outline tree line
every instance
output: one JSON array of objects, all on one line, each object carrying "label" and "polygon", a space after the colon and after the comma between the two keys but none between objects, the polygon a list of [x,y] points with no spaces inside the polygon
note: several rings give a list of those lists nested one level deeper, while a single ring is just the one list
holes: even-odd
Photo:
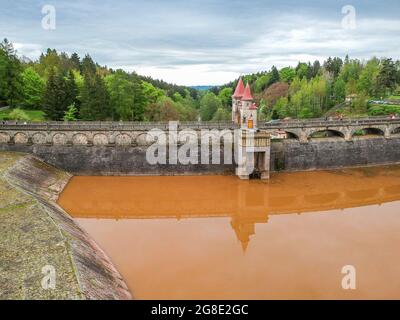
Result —
[{"label": "tree line", "polygon": [[186,87],[172,84],[120,70],[115,70],[95,63],[89,54],[82,58],[75,53],[70,55],[50,49],[43,53],[37,61],[31,61],[19,58],[16,51],[11,43],[5,39],[0,45],[0,104],[23,110],[42,110],[48,120],[63,120],[67,121],[82,120],[90,121],[94,120],[153,121],[164,121],[173,120],[192,121],[198,119],[199,100],[197,91]]},{"label": "tree line", "polygon": [[[158,80],[99,65],[88,54],[82,58],[75,53],[69,55],[49,48],[37,61],[20,58],[10,42],[5,39],[0,45],[0,105],[7,105],[19,111],[13,113],[19,115],[25,110],[36,110],[44,112],[46,119],[70,121],[78,120],[167,121],[171,120],[192,121],[198,120],[209,121],[217,121],[230,120],[233,89],[237,85],[237,80],[222,86],[203,91]],[[334,111],[346,112],[350,115],[377,115],[400,111],[398,105],[370,105],[369,100],[396,99],[400,100],[400,62],[387,58],[373,58],[367,61],[356,59],[333,57],[323,62],[317,61],[310,63],[299,62],[296,67],[272,68],[268,71],[243,76],[243,80],[250,84],[256,102],[259,106],[259,117],[263,119],[320,117]],[[352,102],[343,107],[345,100]]]},{"label": "tree line", "polygon": [[[390,58],[372,58],[366,61],[362,61],[358,59],[351,59],[347,56],[343,60],[338,57],[329,57],[325,62],[316,61],[312,63],[299,62],[296,67],[285,67],[279,70],[273,66],[270,71],[247,75],[243,77],[244,81],[250,83],[256,101],[259,106],[259,117],[263,119],[280,119],[288,117],[295,118],[313,118],[336,113],[343,113],[348,116],[369,115],[380,115],[392,113],[400,113],[400,60],[394,61]],[[214,94],[218,95],[236,86],[237,80],[218,88],[213,89]],[[370,100],[386,100],[393,101],[394,105],[387,104],[377,105]]]}]

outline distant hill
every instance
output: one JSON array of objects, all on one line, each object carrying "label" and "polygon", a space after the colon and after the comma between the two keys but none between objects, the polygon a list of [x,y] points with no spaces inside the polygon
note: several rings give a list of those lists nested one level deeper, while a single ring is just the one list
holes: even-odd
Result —
[{"label": "distant hill", "polygon": [[202,86],[190,86],[190,88],[201,91],[206,91],[211,89],[215,87],[216,86],[210,86],[204,85]]}]

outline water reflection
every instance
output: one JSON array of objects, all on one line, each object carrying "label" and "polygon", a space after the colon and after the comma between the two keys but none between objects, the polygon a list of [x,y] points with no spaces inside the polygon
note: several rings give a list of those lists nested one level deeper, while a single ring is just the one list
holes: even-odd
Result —
[{"label": "water reflection", "polygon": [[74,177],[59,199],[59,204],[75,218],[119,219],[177,219],[221,217],[229,217],[231,226],[244,251],[248,246],[251,237],[255,235],[255,225],[267,223],[271,216],[283,214],[317,212],[380,204],[400,200],[400,167],[396,166],[319,172],[280,174],[273,175],[271,181],[241,181],[235,177],[227,176],[156,177]]}]

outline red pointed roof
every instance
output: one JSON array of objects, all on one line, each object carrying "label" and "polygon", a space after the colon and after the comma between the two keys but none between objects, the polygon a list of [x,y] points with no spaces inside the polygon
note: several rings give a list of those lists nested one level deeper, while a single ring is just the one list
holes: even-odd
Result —
[{"label": "red pointed roof", "polygon": [[248,82],[244,91],[244,93],[242,97],[242,100],[247,101],[252,101],[253,99],[251,92],[250,86]]},{"label": "red pointed roof", "polygon": [[256,103],[254,103],[250,106],[250,110],[256,110],[257,108],[257,107]]},{"label": "red pointed roof", "polygon": [[242,98],[243,95],[245,90],[244,84],[241,77],[240,79],[239,77],[239,80],[235,91],[233,95],[234,98]]}]

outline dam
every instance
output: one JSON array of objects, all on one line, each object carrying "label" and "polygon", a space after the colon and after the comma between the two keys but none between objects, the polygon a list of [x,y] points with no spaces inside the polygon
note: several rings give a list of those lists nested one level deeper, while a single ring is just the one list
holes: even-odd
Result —
[{"label": "dam", "polygon": [[[241,129],[238,124],[231,122],[177,122],[178,133],[190,131],[192,136],[191,143],[197,146],[196,162],[169,164],[150,164],[146,159],[146,151],[152,143],[148,141],[147,136],[152,130],[157,129],[168,133],[169,123],[75,122],[54,122],[38,123],[4,122],[0,124],[0,151],[24,152],[34,154],[48,163],[77,175],[188,175],[211,174],[235,174],[236,162],[226,163],[213,163],[211,156],[212,150],[222,153],[220,158],[224,159],[224,151],[229,150],[234,154],[235,144],[226,145],[224,135]],[[271,172],[286,171],[321,170],[335,168],[391,164],[400,162],[400,119],[369,118],[368,119],[328,120],[282,121],[278,123],[258,123],[258,129],[272,136],[270,142],[266,143],[265,151],[270,165],[265,165]],[[206,163],[202,163],[201,158],[202,134],[205,130],[210,133],[210,160]],[[170,159],[170,141],[166,141],[166,159]],[[277,132],[283,133],[284,137],[274,138]],[[184,143],[176,141],[177,148]],[[212,141],[222,142],[213,145]],[[356,135],[363,131],[365,135]]]}]

